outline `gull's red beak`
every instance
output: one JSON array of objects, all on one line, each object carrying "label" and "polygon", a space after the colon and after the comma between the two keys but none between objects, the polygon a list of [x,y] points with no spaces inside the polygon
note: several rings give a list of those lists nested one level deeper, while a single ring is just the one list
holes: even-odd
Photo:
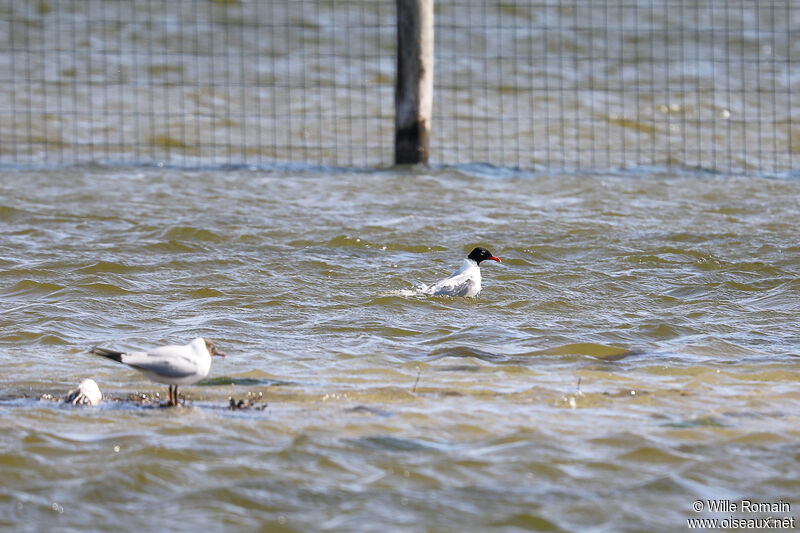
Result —
[{"label": "gull's red beak", "polygon": [[226,357],[225,353],[219,351],[215,348],[213,352],[212,351],[212,355],[214,355],[222,357]]},{"label": "gull's red beak", "polygon": [[501,260],[500,258],[495,256],[491,256],[489,259],[493,260],[499,263]]}]

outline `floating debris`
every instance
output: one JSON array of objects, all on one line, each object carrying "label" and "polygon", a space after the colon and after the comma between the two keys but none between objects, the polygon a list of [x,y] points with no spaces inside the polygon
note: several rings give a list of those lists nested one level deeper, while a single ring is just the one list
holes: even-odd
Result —
[{"label": "floating debris", "polygon": [[417,387],[418,384],[420,379],[421,373],[422,370],[420,366],[417,366],[417,374],[415,382],[412,391],[412,393],[416,393]]},{"label": "floating debris", "polygon": [[102,394],[98,386],[94,380],[87,378],[82,381],[76,389],[69,391],[63,402],[73,405],[83,405],[96,406],[102,401]]},{"label": "floating debris", "polygon": [[260,391],[257,395],[252,395],[248,393],[249,398],[237,400],[233,397],[229,397],[229,410],[240,410],[244,409],[263,410],[269,405],[266,403],[261,404],[257,403],[262,399],[263,395]]},{"label": "floating debris", "polygon": [[[108,408],[119,407],[128,407],[148,409],[159,409],[173,407],[173,405],[166,402],[158,392],[143,392],[139,391],[120,394],[103,395],[95,382],[90,379],[84,379],[75,390],[70,390],[66,397],[55,396],[49,393],[44,393],[34,397],[39,401],[67,405],[87,405],[96,406],[102,401]],[[209,405],[205,402],[201,402],[205,406],[218,409],[239,410],[253,410],[258,411],[265,410],[269,405],[264,399],[263,392],[247,392],[245,397],[238,399],[228,396],[228,403],[220,405]],[[28,395],[23,393],[19,396],[9,397],[0,397],[0,403],[29,399]],[[179,406],[183,407],[195,405],[191,398],[181,397]]]},{"label": "floating debris", "polygon": [[161,405],[160,393],[150,394],[138,392],[136,392],[129,395],[126,400],[134,404],[142,406],[155,406],[157,407]]}]

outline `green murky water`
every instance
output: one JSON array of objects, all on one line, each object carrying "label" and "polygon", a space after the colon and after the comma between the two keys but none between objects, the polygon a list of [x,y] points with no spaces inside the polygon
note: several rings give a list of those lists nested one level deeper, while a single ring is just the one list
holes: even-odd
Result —
[{"label": "green murky water", "polygon": [[[10,529],[175,530],[373,531],[381,529],[424,531],[484,530],[609,531],[683,530],[687,518],[728,515],[692,512],[695,499],[785,500],[800,507],[799,261],[800,181],[750,177],[650,174],[540,176],[478,167],[352,172],[330,170],[204,171],[93,168],[3,173],[0,191],[0,526]],[[137,393],[151,399],[167,390],[126,368],[86,353],[92,345],[136,349],[200,336],[213,337],[229,357],[215,360],[208,380],[184,389],[186,409],[157,409],[130,399]],[[449,274],[475,245],[485,245],[504,261],[483,267],[484,290],[476,300],[404,296],[399,291]],[[55,401],[86,376],[96,380],[107,398],[99,408],[68,408]],[[230,398],[255,401],[253,409],[229,410]]]}]

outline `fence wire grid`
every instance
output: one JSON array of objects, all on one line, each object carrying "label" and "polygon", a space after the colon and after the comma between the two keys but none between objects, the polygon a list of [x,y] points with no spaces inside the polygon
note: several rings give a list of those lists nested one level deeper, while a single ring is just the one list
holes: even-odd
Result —
[{"label": "fence wire grid", "polygon": [[[0,0],[0,165],[101,163],[264,166],[287,163],[360,167],[391,166],[393,155],[396,48],[395,0]],[[666,167],[699,168],[730,173],[795,171],[800,153],[800,118],[791,94],[800,81],[800,2],[789,0],[616,0],[528,1],[436,0],[434,106],[430,142],[431,162],[439,164],[483,163],[530,169],[609,169],[623,167]]]}]

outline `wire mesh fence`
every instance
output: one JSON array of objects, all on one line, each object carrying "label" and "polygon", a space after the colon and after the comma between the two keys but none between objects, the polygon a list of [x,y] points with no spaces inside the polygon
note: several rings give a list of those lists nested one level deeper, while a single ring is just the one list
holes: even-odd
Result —
[{"label": "wire mesh fence", "polygon": [[792,90],[800,81],[800,42],[796,37],[800,21],[800,3],[789,1],[700,0],[635,0],[515,2],[487,3],[475,0],[442,1],[437,24],[437,100],[434,135],[438,158],[447,161],[489,161],[504,165],[601,169],[625,166],[683,166],[728,171],[782,171],[797,168],[799,143],[798,116],[792,109]]},{"label": "wire mesh fence", "polygon": [[[0,163],[9,165],[103,163],[198,165],[267,165],[282,163],[368,167],[391,165],[393,152],[396,27],[395,0],[0,0]],[[800,81],[800,3],[790,0],[549,0],[529,1],[436,0],[434,109],[430,143],[431,162],[440,164],[481,163],[536,169],[602,169],[641,166],[702,168],[725,172],[785,172],[797,169],[800,150],[800,111],[793,110],[792,90]]]}]

